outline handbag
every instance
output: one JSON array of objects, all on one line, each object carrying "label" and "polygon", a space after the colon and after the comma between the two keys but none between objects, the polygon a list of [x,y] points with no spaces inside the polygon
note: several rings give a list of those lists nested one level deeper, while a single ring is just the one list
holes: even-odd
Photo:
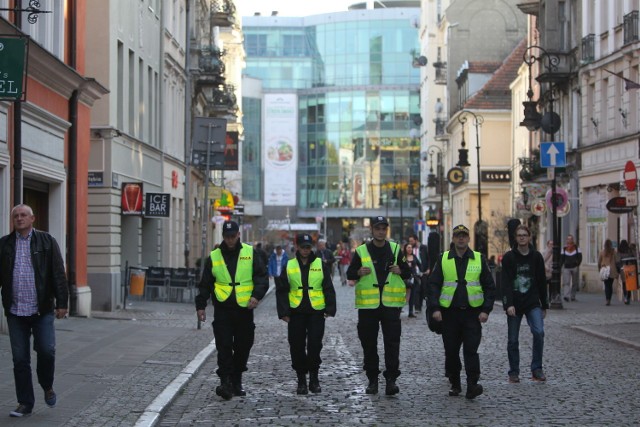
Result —
[{"label": "handbag", "polygon": [[610,278],[610,266],[608,265],[601,267],[599,272],[601,281],[604,281]]}]

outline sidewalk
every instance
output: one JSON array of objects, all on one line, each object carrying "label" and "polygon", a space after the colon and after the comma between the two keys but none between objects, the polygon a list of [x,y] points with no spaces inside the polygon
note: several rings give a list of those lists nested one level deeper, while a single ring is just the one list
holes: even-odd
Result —
[{"label": "sidewalk", "polygon": [[[187,304],[133,301],[128,304],[128,309],[110,313],[94,312],[92,318],[72,318],[56,321],[57,337],[57,365],[55,389],[58,394],[58,406],[54,409],[47,408],[43,402],[42,391],[36,382],[36,404],[33,415],[25,419],[8,418],[8,412],[16,406],[9,339],[7,335],[0,335],[0,356],[4,362],[0,368],[0,419],[3,426],[38,426],[42,425],[87,426],[108,425],[112,426],[155,425],[158,415],[166,408],[214,350],[211,331],[212,307],[207,308],[207,320],[198,331],[193,303]],[[629,306],[615,300],[612,306],[604,306],[604,295],[578,293],[578,302],[564,303],[564,310],[550,310],[546,321],[550,327],[565,326],[597,337],[612,340],[640,350],[640,303],[635,301]],[[211,372],[212,386],[216,383],[215,373]]]}]

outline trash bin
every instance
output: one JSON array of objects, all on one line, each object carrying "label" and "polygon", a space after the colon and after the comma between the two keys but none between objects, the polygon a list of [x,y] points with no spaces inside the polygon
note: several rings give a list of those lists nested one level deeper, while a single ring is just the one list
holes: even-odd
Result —
[{"label": "trash bin", "polygon": [[633,291],[638,290],[637,271],[635,264],[628,264],[623,266],[624,280],[625,285],[627,291]]},{"label": "trash bin", "polygon": [[144,295],[145,272],[141,270],[132,270],[130,273],[130,285],[129,294],[133,296],[140,296]]}]

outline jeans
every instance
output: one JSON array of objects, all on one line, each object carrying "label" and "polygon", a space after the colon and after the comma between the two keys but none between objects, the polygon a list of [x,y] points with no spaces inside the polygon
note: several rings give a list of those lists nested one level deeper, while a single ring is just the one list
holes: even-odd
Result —
[{"label": "jeans", "polygon": [[605,280],[604,281],[605,298],[608,303],[611,300],[613,291],[613,284],[614,280],[613,278],[609,278]]},{"label": "jeans", "polygon": [[[541,307],[536,307],[525,313],[525,315],[533,337],[531,368],[532,372],[538,369],[542,369],[542,362],[544,342],[544,327]],[[520,359],[519,354],[519,335],[521,322],[523,315],[518,313],[516,316],[507,316],[508,332],[508,344],[507,349],[510,368],[509,375],[519,375],[519,363]]]},{"label": "jeans", "polygon": [[32,381],[31,360],[30,340],[32,333],[34,338],[33,346],[37,354],[37,375],[39,384],[45,391],[52,388],[54,379],[55,361],[55,341],[54,314],[52,312],[43,315],[23,316],[7,315],[7,321],[13,358],[15,387],[18,403],[31,407],[34,407],[35,399]]},{"label": "jeans", "polygon": [[578,289],[579,279],[578,274],[579,276],[578,266],[573,268],[562,268],[562,277],[563,291],[564,297],[571,300],[575,300],[576,293]]}]

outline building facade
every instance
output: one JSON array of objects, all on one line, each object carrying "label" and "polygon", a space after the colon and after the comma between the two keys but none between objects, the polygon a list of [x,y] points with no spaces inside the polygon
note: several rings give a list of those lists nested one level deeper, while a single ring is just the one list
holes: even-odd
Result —
[{"label": "building facade", "polygon": [[[87,11],[86,1],[41,1],[41,10],[49,12],[38,15],[32,24],[27,13],[0,12],[0,26],[4,36],[24,36],[28,47],[24,88],[26,93],[19,102],[4,101],[0,103],[0,234],[5,235],[11,230],[10,212],[13,206],[25,202],[33,208],[36,219],[33,227],[50,232],[57,240],[63,253],[71,290],[70,312],[75,315],[90,315],[91,296],[86,267],[87,235],[87,164],[90,120],[93,104],[108,91],[89,76],[90,72],[85,66],[84,18]],[[0,7],[6,9],[13,6],[13,2],[2,0]],[[0,318],[0,330],[4,330],[4,314]]]},{"label": "building facade", "polygon": [[419,218],[420,161],[419,126],[419,68],[413,65],[418,46],[417,27],[419,19],[419,2],[389,2],[386,9],[365,9],[363,4],[354,5],[349,11],[298,18],[271,16],[244,17],[243,22],[247,60],[246,75],[262,81],[262,152],[265,169],[263,188],[265,217],[284,219],[267,224],[260,240],[273,240],[268,231],[279,233],[274,239],[291,239],[290,233],[302,230],[315,231],[333,243],[353,237],[358,242],[365,237],[368,216],[383,214],[391,218],[391,237],[400,240],[413,232],[414,221]]}]

